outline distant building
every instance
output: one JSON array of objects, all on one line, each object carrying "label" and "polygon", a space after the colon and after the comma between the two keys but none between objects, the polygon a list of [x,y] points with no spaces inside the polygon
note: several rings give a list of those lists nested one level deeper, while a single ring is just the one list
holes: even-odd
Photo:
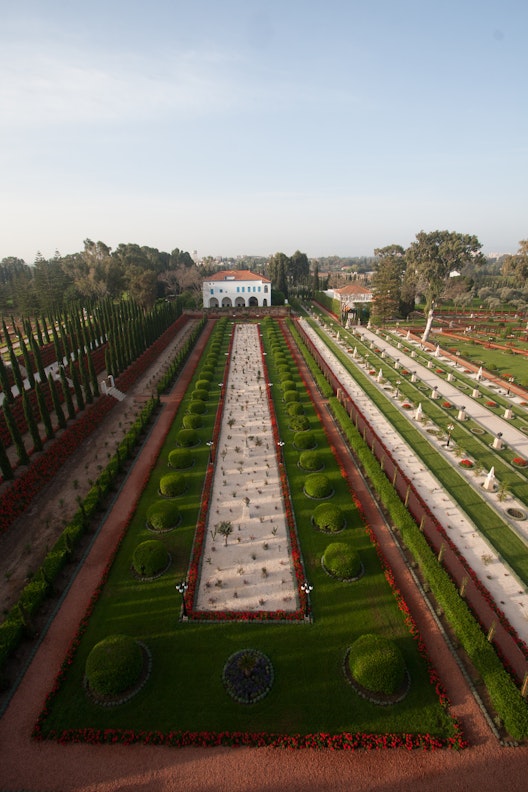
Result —
[{"label": "distant building", "polygon": [[255,274],[249,270],[224,270],[209,276],[203,283],[203,308],[266,306],[271,305],[271,281],[263,276]]},{"label": "distant building", "polygon": [[342,313],[351,310],[355,310],[355,306],[372,302],[373,298],[372,291],[356,283],[355,283],[336,289],[330,289],[325,292],[329,297],[340,301]]}]

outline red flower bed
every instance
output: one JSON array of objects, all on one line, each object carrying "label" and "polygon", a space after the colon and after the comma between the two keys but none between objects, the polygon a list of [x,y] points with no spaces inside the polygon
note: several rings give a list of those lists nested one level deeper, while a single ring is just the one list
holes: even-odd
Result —
[{"label": "red flower bed", "polygon": [[524,467],[528,464],[527,460],[521,457],[514,457],[512,461],[513,464],[520,467]]},{"label": "red flower bed", "polygon": [[487,400],[486,402],[486,406],[491,407],[497,407],[497,403],[495,401],[491,400]]},{"label": "red flower bed", "polygon": [[442,404],[443,407],[447,409],[451,408],[452,406],[452,404],[448,401],[444,401]]},{"label": "red flower bed", "polygon": [[460,466],[468,469],[473,468],[474,464],[471,460],[467,459],[462,459],[459,464]]}]

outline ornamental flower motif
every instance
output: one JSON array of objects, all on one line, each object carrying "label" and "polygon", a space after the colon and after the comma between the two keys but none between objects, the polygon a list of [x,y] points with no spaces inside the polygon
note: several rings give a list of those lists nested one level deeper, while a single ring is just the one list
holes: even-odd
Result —
[{"label": "ornamental flower motif", "polygon": [[512,461],[513,464],[520,467],[524,467],[528,464],[527,460],[521,457],[514,457]]},{"label": "ornamental flower motif", "polygon": [[466,458],[467,459],[462,459],[459,464],[463,467],[468,469],[473,468],[474,464],[472,461]]}]

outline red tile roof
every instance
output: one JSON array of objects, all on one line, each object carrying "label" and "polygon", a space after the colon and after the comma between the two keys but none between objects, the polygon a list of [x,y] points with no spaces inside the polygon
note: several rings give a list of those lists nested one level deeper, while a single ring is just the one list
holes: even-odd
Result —
[{"label": "red tile roof", "polygon": [[272,283],[269,279],[261,275],[256,274],[248,270],[225,270],[216,273],[205,278],[206,281],[260,281],[266,283]]}]

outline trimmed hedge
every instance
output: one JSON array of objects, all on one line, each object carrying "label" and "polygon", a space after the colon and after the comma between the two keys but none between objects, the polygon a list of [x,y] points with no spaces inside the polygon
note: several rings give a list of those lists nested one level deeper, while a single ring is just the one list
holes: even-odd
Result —
[{"label": "trimmed hedge", "polygon": [[304,431],[296,433],[295,434],[293,439],[294,445],[298,450],[310,450],[316,448],[317,444],[314,434],[310,431]]},{"label": "trimmed hedge", "polygon": [[179,523],[181,519],[180,511],[177,505],[171,501],[157,501],[150,506],[147,512],[147,523],[150,528],[155,531],[167,531],[176,527]]},{"label": "trimmed hedge", "polygon": [[324,465],[320,452],[309,450],[301,452],[299,459],[299,465],[302,469],[313,472],[318,472],[322,470]]},{"label": "trimmed hedge", "polygon": [[401,690],[405,681],[406,671],[405,661],[397,645],[392,641],[380,635],[366,634],[356,640],[350,648],[347,660],[349,670],[352,678],[364,688],[374,693],[379,693],[390,696]]},{"label": "trimmed hedge", "polygon": [[175,448],[168,454],[168,463],[170,467],[181,470],[191,468],[194,463],[194,458],[189,448]]},{"label": "trimmed hedge", "polygon": [[338,579],[343,581],[350,580],[359,577],[362,571],[362,563],[358,553],[349,545],[344,542],[336,542],[328,545],[322,557],[322,563],[327,572]]},{"label": "trimmed hedge", "polygon": [[136,573],[144,577],[151,577],[159,573],[167,567],[169,560],[169,554],[163,542],[154,539],[142,542],[136,548],[133,554],[132,565]]},{"label": "trimmed hedge", "polygon": [[181,473],[171,473],[163,476],[160,481],[160,493],[168,497],[176,497],[182,494],[186,491],[188,485],[185,475]]},{"label": "trimmed hedge", "polygon": [[89,688],[95,695],[103,697],[111,697],[121,694],[134,686],[140,678],[143,668],[143,652],[136,640],[126,635],[114,635],[108,637],[94,646],[88,656],[85,667],[85,675]]},{"label": "trimmed hedge", "polygon": [[177,445],[185,448],[189,448],[198,445],[199,441],[199,436],[196,430],[192,428],[187,428],[179,430],[176,439]]},{"label": "trimmed hedge", "polygon": [[296,390],[286,390],[283,394],[283,398],[284,402],[289,403],[294,402],[298,402],[300,399],[300,397]]},{"label": "trimmed hedge", "polygon": [[312,519],[314,524],[319,530],[330,533],[335,533],[344,529],[346,524],[346,519],[344,514],[340,507],[331,503],[322,503],[315,508]]},{"label": "trimmed hedge", "polygon": [[289,428],[293,431],[297,432],[306,431],[310,428],[310,422],[308,418],[302,415],[293,416],[289,422]]},{"label": "trimmed hedge", "polygon": [[312,473],[305,479],[303,491],[306,495],[312,498],[319,499],[327,498],[333,493],[333,489],[329,479],[326,475],[319,473]]},{"label": "trimmed hedge", "polygon": [[203,421],[201,416],[196,414],[188,414],[183,416],[182,424],[185,429],[191,430],[195,430],[201,428]]},{"label": "trimmed hedge", "polygon": [[304,415],[304,408],[302,404],[298,402],[292,402],[286,406],[286,410],[289,416],[299,416]]},{"label": "trimmed hedge", "polygon": [[194,400],[190,402],[188,409],[188,413],[196,415],[203,415],[206,411],[207,407],[203,400]]}]

